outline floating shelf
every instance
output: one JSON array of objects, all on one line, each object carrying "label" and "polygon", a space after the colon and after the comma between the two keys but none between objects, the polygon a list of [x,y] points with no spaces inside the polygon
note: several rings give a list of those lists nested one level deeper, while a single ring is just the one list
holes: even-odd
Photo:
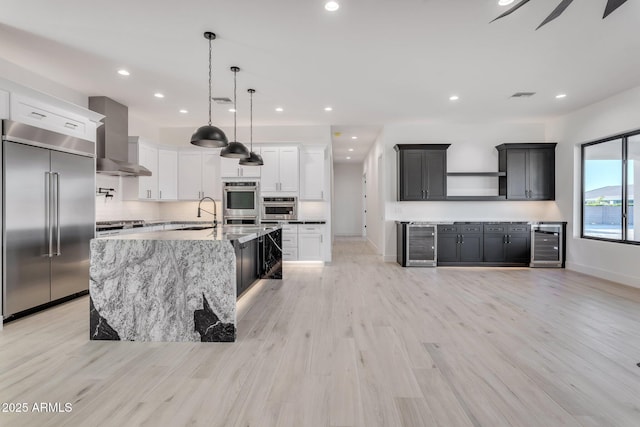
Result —
[{"label": "floating shelf", "polygon": [[459,177],[465,176],[472,177],[470,176],[485,177],[499,177],[506,176],[506,172],[447,172],[446,176],[461,176]]},{"label": "floating shelf", "polygon": [[502,201],[506,201],[506,196],[447,196],[445,200],[448,201]]}]

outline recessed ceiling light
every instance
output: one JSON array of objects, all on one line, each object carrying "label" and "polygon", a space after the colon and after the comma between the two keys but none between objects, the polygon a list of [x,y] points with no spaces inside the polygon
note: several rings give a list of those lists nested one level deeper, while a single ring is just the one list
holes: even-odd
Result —
[{"label": "recessed ceiling light", "polygon": [[130,72],[125,69],[121,69],[117,71],[118,73],[119,74],[123,76],[129,76],[130,74]]},{"label": "recessed ceiling light", "polygon": [[324,110],[328,112],[332,111],[332,107],[328,106],[329,107],[325,107]]},{"label": "recessed ceiling light", "polygon": [[188,112],[188,110],[184,109],[180,109],[179,112],[183,114],[187,114]]},{"label": "recessed ceiling light", "polygon": [[357,136],[353,136],[352,135],[351,139],[355,140],[359,138]]},{"label": "recessed ceiling light", "polygon": [[352,158],[349,156],[347,156],[346,159],[349,160]]},{"label": "recessed ceiling light", "polygon": [[327,11],[333,12],[338,10],[340,6],[337,1],[329,1],[325,3],[325,6],[324,6]]},{"label": "recessed ceiling light", "polygon": [[449,100],[454,101],[459,100],[459,96],[455,95],[453,95],[449,97]]},{"label": "recessed ceiling light", "polygon": [[155,93],[154,96],[157,98],[164,98],[164,94],[157,92],[159,93]]},{"label": "recessed ceiling light", "polygon": [[234,113],[232,112],[236,112],[236,110],[234,108],[230,108],[229,110],[228,108],[228,111]]},{"label": "recessed ceiling light", "polygon": [[499,0],[498,3],[501,6],[506,6],[512,3],[513,3],[514,0]]},{"label": "recessed ceiling light", "polygon": [[564,93],[562,93],[555,96],[557,97],[555,98],[560,99],[565,98],[567,95]]},{"label": "recessed ceiling light", "polygon": [[276,110],[274,111],[278,112],[282,112],[284,111],[282,107],[278,107],[274,109]]},{"label": "recessed ceiling light", "polygon": [[349,148],[348,150],[349,152],[353,152],[355,150],[353,148]]}]

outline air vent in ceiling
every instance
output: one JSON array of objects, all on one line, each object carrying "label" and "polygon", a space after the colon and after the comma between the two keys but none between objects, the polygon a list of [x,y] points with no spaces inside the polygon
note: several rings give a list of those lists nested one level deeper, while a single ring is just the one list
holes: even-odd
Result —
[{"label": "air vent in ceiling", "polygon": [[536,94],[534,93],[536,92],[516,92],[510,97],[513,98],[526,98],[531,97]]},{"label": "air vent in ceiling", "polygon": [[212,99],[215,103],[220,104],[232,104],[232,100],[230,98],[226,97],[213,97]]}]

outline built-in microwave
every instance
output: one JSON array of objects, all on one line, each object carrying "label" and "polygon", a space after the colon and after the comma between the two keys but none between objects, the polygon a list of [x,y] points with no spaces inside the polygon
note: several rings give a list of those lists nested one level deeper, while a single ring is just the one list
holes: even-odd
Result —
[{"label": "built-in microwave", "polygon": [[262,202],[262,213],[261,218],[264,220],[297,220],[297,197],[263,197]]},{"label": "built-in microwave", "polygon": [[226,218],[257,218],[259,214],[258,201],[258,183],[254,181],[237,181],[233,182],[223,182],[223,216]]}]

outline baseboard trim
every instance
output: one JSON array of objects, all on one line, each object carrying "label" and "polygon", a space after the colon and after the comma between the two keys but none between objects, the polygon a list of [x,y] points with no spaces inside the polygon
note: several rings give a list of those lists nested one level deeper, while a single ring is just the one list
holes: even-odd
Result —
[{"label": "baseboard trim", "polygon": [[618,283],[635,288],[640,288],[640,278],[606,270],[572,262],[566,262],[566,268],[570,270]]}]

